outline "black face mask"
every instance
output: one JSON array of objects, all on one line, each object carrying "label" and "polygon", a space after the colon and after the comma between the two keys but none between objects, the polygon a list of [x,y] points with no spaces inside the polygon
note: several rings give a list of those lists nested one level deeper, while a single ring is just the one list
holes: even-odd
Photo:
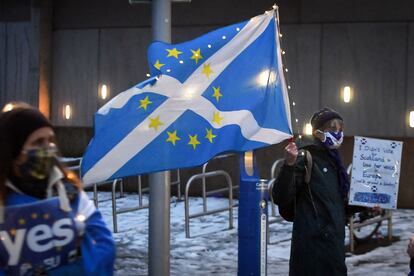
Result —
[{"label": "black face mask", "polygon": [[46,180],[49,176],[51,170],[55,164],[56,160],[57,149],[54,147],[48,147],[46,148],[41,148],[28,150],[24,152],[27,156],[27,160],[22,164],[18,165],[18,170],[20,174],[21,178],[25,179],[26,181],[31,179],[35,181],[39,181]]}]

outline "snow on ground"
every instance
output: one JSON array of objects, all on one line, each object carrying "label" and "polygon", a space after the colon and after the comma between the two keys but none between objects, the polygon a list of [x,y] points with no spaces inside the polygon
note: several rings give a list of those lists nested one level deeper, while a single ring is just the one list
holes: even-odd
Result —
[{"label": "snow on ground", "polygon": [[[191,238],[185,238],[184,217],[184,202],[178,202],[173,199],[171,205],[171,260],[170,269],[171,275],[237,275],[237,208],[233,208],[234,228],[229,230],[228,212],[223,212],[190,220],[190,230]],[[401,240],[387,247],[381,247],[362,255],[356,255],[348,254],[346,261],[349,275],[365,275],[373,272],[376,276],[405,275],[409,272],[409,260],[405,252],[408,239],[414,231],[414,210],[399,210],[394,212],[393,219],[393,236],[399,236]],[[118,215],[118,233],[113,233],[117,246],[116,275],[147,275],[148,225],[148,209],[141,210]],[[287,275],[290,246],[291,224],[276,218],[276,222],[270,225],[270,243],[268,247],[268,275]],[[99,192],[99,207],[109,228],[113,230],[112,221],[112,206],[109,193]],[[126,197],[117,200],[117,208],[138,206],[138,195],[127,194]],[[208,198],[208,210],[228,206],[228,201],[224,198]],[[203,204],[201,198],[190,198],[190,213],[201,212]],[[387,232],[386,222],[380,229],[382,235],[386,236]],[[149,201],[144,196],[144,205]]]}]

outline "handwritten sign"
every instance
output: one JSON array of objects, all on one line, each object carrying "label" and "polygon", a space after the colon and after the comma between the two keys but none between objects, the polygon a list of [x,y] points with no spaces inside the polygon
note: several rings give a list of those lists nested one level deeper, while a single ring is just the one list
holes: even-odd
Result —
[{"label": "handwritten sign", "polygon": [[375,206],[379,206],[384,209],[396,209],[399,183],[402,148],[403,143],[399,141],[386,140],[355,136],[354,145],[354,150],[351,175],[351,181],[349,205],[357,205],[370,207]]}]

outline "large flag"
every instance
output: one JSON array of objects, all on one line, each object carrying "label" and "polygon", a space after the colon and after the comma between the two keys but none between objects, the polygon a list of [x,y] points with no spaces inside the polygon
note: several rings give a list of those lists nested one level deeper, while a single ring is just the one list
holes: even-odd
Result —
[{"label": "large flag", "polygon": [[85,184],[139,174],[200,165],[222,152],[251,150],[277,143],[292,136],[289,102],[282,66],[279,33],[275,11],[271,11],[241,23],[222,28],[190,41],[178,44],[154,43],[149,47],[148,56],[152,76],[157,76],[127,90],[115,97],[95,113],[95,135],[88,147],[82,161],[81,170]]}]

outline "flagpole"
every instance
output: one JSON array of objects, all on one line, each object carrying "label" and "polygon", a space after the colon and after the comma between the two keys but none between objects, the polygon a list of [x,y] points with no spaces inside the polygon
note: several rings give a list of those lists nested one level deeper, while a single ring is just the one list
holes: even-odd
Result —
[{"label": "flagpole", "polygon": [[[165,275],[170,275],[170,171],[149,174],[149,189],[150,193],[149,204],[149,221],[148,264],[148,275],[153,276]],[[152,0],[152,32],[153,40],[163,41],[168,43],[171,42],[171,0]]]}]

